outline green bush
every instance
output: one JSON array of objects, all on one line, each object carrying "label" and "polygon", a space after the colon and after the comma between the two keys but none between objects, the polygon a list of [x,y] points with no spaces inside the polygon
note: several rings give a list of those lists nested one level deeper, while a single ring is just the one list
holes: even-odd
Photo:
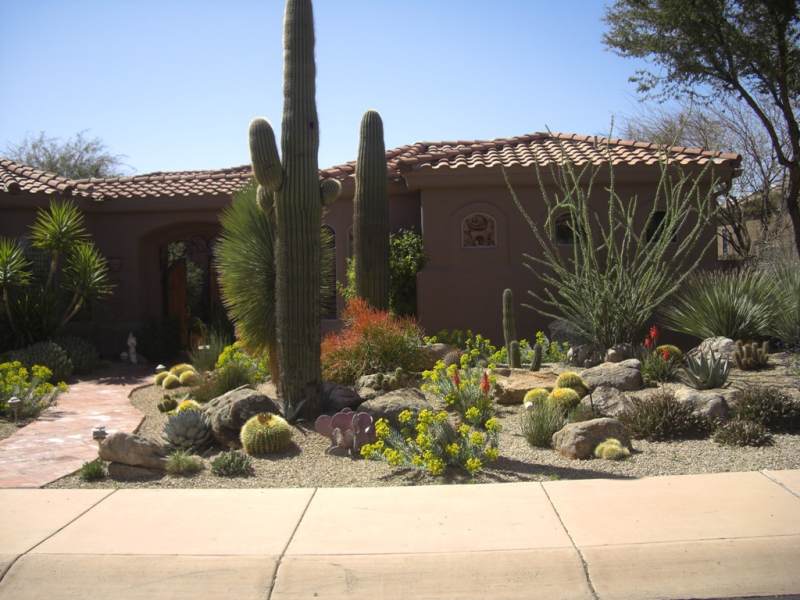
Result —
[{"label": "green bush", "polygon": [[74,370],[73,365],[66,352],[58,345],[50,341],[36,343],[19,350],[12,352],[10,356],[13,361],[19,361],[29,369],[36,365],[45,366],[50,370],[55,381],[65,381],[70,378]]},{"label": "green bush", "polygon": [[260,383],[268,379],[270,375],[270,367],[268,355],[265,353],[258,355],[253,355],[248,352],[241,341],[237,341],[225,347],[219,355],[214,367],[216,369],[223,369],[229,366],[234,365],[249,372],[249,377],[253,383]]},{"label": "green bush", "polygon": [[720,426],[714,434],[713,438],[715,442],[722,445],[737,446],[763,446],[772,444],[772,436],[766,428],[760,423],[740,418],[735,418]]},{"label": "green bush", "polygon": [[189,361],[198,372],[201,373],[212,371],[215,367],[219,358],[223,352],[232,342],[230,337],[227,333],[211,330],[208,335],[204,345],[190,351],[189,356]]},{"label": "green bush", "polygon": [[186,476],[195,474],[199,472],[203,469],[203,464],[200,458],[189,453],[184,450],[175,450],[167,456],[165,469],[167,473],[173,475]]},{"label": "green bush", "polygon": [[422,389],[439,396],[450,410],[454,410],[461,416],[463,420],[477,427],[482,427],[495,413],[491,392],[495,382],[495,377],[489,375],[487,371],[476,367],[460,369],[454,364],[446,367],[444,361],[438,361],[432,370],[424,371],[422,375],[423,382]]},{"label": "green bush", "polygon": [[549,448],[552,444],[552,436],[565,425],[565,416],[562,408],[552,403],[545,401],[543,402],[535,402],[525,408],[520,414],[520,424],[522,433],[528,443],[532,446],[542,448]]},{"label": "green bush", "polygon": [[211,462],[211,469],[214,474],[221,477],[245,477],[252,476],[254,471],[252,458],[243,452],[236,450],[230,450],[218,454]]},{"label": "green bush", "polygon": [[774,276],[768,272],[750,269],[740,271],[714,271],[697,273],[690,278],[663,311],[663,320],[670,329],[700,338],[722,336],[734,339],[749,339],[770,335],[781,307],[776,301],[777,286]]},{"label": "green bush", "polygon": [[231,362],[222,367],[215,370],[198,385],[192,388],[189,393],[193,400],[203,404],[215,398],[244,385],[254,385],[258,383],[253,370],[241,363]]},{"label": "green bush", "polygon": [[680,370],[680,361],[667,352],[665,357],[665,353],[657,350],[645,354],[642,361],[641,372],[644,382],[649,385],[659,383],[675,381]]},{"label": "green bush", "polygon": [[29,369],[17,361],[0,363],[0,414],[13,419],[13,411],[8,407],[8,402],[11,397],[18,397],[22,402],[17,408],[17,418],[22,419],[35,418],[46,408],[52,405],[55,401],[57,394],[68,389],[63,382],[56,385],[51,384],[52,374],[47,367],[36,365]]},{"label": "green bush", "polygon": [[773,334],[788,345],[800,347],[800,262],[796,261],[790,262],[788,261],[777,266],[773,274],[777,285],[776,294],[778,306],[777,315],[773,327]]},{"label": "green bush", "polygon": [[422,236],[413,230],[402,229],[390,235],[389,269],[390,273],[390,310],[395,314],[401,316],[415,316],[417,311],[417,273],[424,267],[426,260]]},{"label": "green bush", "polygon": [[99,362],[99,354],[95,346],[90,342],[82,338],[70,336],[55,338],[53,341],[64,350],[72,363],[74,368],[74,373],[79,375],[88,373],[95,369]]},{"label": "green bush", "polygon": [[82,481],[89,482],[101,480],[105,478],[107,474],[104,462],[99,458],[92,461],[84,462],[79,471],[79,477]]},{"label": "green bush", "polygon": [[659,390],[647,399],[637,398],[632,398],[630,407],[619,415],[619,419],[627,429],[634,439],[643,439],[655,441],[704,438],[708,436],[712,428],[711,422],[703,416],[694,413],[692,404],[679,402],[675,397],[674,393],[668,390]]},{"label": "green bush", "polygon": [[800,403],[793,400],[784,392],[776,388],[761,386],[748,386],[742,390],[741,396],[735,405],[734,412],[735,416],[740,419],[754,422],[762,425],[773,432],[793,432],[800,429]]}]

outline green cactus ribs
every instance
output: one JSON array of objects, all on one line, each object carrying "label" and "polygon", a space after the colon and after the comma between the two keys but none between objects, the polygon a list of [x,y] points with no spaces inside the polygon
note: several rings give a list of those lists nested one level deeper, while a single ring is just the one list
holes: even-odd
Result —
[{"label": "green cactus ribs", "polygon": [[513,293],[511,289],[505,289],[502,298],[502,321],[504,340],[508,354],[509,366],[513,368],[519,368],[521,365],[518,343],[516,354],[513,350],[513,343],[517,341],[516,327],[513,300]]},{"label": "green cactus ribs", "polygon": [[356,294],[374,307],[383,310],[388,309],[389,299],[389,214],[387,190],[387,171],[382,119],[376,111],[367,111],[362,118],[355,178],[354,217],[354,245]]}]

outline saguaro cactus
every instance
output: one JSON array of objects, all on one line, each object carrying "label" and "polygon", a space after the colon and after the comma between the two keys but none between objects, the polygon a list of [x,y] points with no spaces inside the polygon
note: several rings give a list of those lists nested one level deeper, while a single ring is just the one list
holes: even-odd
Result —
[{"label": "saguaro cactus", "polygon": [[513,293],[511,289],[505,289],[503,293],[503,307],[502,320],[504,339],[509,361],[509,365],[513,368],[520,368],[520,363],[514,364],[514,359],[511,350],[511,343],[517,340],[515,319],[513,303]]},{"label": "saguaro cactus", "polygon": [[[318,163],[319,130],[315,99],[315,74],[313,14],[311,0],[287,0],[284,19],[284,106],[281,143],[282,162],[279,156],[272,127],[265,119],[255,119],[250,126],[250,146],[254,176],[262,189],[258,191],[259,205],[265,210],[274,210],[275,225],[276,307],[277,352],[281,375],[279,393],[283,399],[286,417],[292,421],[301,413],[311,420],[319,413],[321,385],[320,350],[320,283],[321,255],[320,232],[323,201],[330,202],[339,188],[336,182],[319,180]],[[273,196],[271,206],[267,195]]]},{"label": "saguaro cactus", "polygon": [[378,112],[370,110],[365,113],[361,123],[359,149],[356,167],[354,210],[354,242],[356,294],[376,308],[384,310],[388,308],[389,300],[389,215],[387,191],[387,170],[382,120]]}]

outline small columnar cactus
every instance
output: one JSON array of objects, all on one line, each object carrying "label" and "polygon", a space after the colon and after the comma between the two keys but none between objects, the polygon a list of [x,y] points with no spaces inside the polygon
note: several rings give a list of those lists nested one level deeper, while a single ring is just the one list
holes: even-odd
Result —
[{"label": "small columnar cactus", "polygon": [[513,368],[520,368],[519,362],[515,363],[512,357],[512,350],[511,343],[517,340],[515,318],[513,300],[513,293],[511,289],[505,289],[502,296],[502,321],[504,340],[509,360],[509,366]]},{"label": "small columnar cactus", "polygon": [[630,451],[625,447],[621,443],[617,438],[608,438],[596,446],[594,453],[595,457],[608,460],[623,460],[629,456],[630,456]]},{"label": "small columnar cactus", "polygon": [[525,395],[523,400],[523,404],[527,406],[529,403],[533,405],[545,402],[550,395],[550,391],[545,388],[535,388],[528,391]]},{"label": "small columnar cactus", "polygon": [[551,405],[559,407],[566,413],[576,407],[580,402],[581,397],[579,395],[574,389],[566,387],[561,388],[555,388],[549,395],[547,400]]},{"label": "small columnar cactus", "polygon": [[370,110],[365,113],[361,121],[360,138],[355,177],[354,218],[353,232],[356,294],[378,309],[387,310],[389,302],[389,211],[387,189],[387,169],[382,120],[377,112]]},{"label": "small columnar cactus", "polygon": [[510,343],[509,366],[513,368],[521,368],[521,355],[519,342],[515,340]]},{"label": "small columnar cactus", "polygon": [[578,394],[579,398],[584,396],[588,393],[588,389],[581,377],[577,373],[570,371],[565,371],[559,375],[556,381],[556,388],[568,388],[573,390]]},{"label": "small columnar cactus", "polygon": [[263,455],[281,452],[287,449],[292,440],[292,428],[281,416],[269,413],[261,413],[249,419],[242,428],[240,434],[240,441],[245,452],[250,455]]},{"label": "small columnar cactus", "polygon": [[533,355],[530,367],[530,371],[539,371],[541,368],[543,352],[543,347],[541,343],[535,343],[533,350]]},{"label": "small columnar cactus", "polygon": [[205,447],[210,443],[212,433],[208,418],[203,411],[186,410],[169,416],[163,430],[163,439],[171,446],[178,449],[191,450],[199,450]]},{"label": "small columnar cactus", "polygon": [[765,367],[768,363],[769,345],[766,341],[761,344],[756,342],[748,343],[744,343],[741,341],[737,341],[734,355],[734,359],[737,367],[742,370],[756,370]]}]

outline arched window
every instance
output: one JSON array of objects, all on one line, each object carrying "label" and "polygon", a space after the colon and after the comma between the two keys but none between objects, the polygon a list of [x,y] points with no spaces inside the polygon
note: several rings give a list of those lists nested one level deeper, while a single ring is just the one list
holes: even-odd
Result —
[{"label": "arched window", "polygon": [[321,299],[321,316],[325,319],[337,319],[336,266],[336,237],[334,229],[327,225],[322,225],[323,256],[329,260],[331,264],[326,264],[322,274],[325,278],[323,290],[323,296]]},{"label": "arched window", "polygon": [[465,217],[461,224],[462,247],[467,248],[485,248],[496,247],[496,222],[493,217],[484,213],[472,213]]}]

